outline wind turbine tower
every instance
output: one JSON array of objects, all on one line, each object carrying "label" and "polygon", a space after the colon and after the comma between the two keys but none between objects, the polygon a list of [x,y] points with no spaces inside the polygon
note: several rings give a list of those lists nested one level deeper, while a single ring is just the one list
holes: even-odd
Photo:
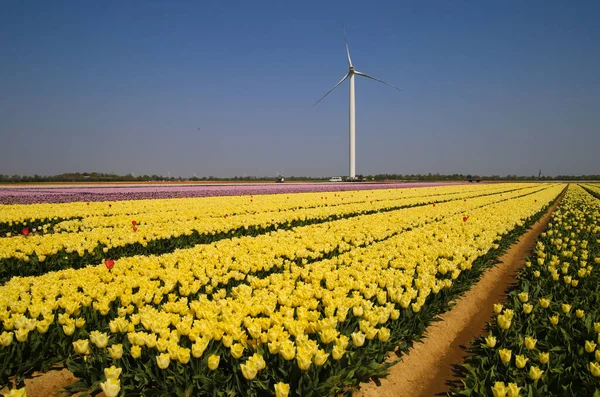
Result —
[{"label": "wind turbine tower", "polygon": [[356,70],[353,64],[350,56],[349,49],[345,32],[344,31],[344,36],[347,58],[348,60],[349,70],[345,76],[330,90],[312,106],[315,106],[347,79],[349,78],[349,179],[352,180],[356,178],[355,165],[355,83],[354,78],[356,74],[379,82],[396,89],[401,91],[401,89],[381,80]]}]

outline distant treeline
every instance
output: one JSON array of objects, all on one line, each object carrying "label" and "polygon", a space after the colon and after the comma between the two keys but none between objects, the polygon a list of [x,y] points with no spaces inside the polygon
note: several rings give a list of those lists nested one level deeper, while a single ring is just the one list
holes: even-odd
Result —
[{"label": "distant treeline", "polygon": [[[123,175],[100,173],[95,172],[71,173],[49,176],[35,175],[31,176],[11,175],[0,175],[0,183],[57,182],[116,182],[191,181],[275,181],[276,177],[233,176],[235,177],[221,178],[212,176],[187,178],[179,177],[167,177],[160,175],[142,175],[136,176],[131,174]],[[509,175],[501,177],[497,175],[485,176],[456,174],[448,175],[427,173],[429,174],[381,174],[364,176],[367,181],[384,181],[388,180],[403,181],[461,181],[470,180],[474,181],[485,180],[520,180],[524,181],[537,180],[600,180],[600,175],[592,175],[572,176],[568,175],[550,176],[525,176]],[[330,177],[285,176],[285,181],[325,181]]]}]

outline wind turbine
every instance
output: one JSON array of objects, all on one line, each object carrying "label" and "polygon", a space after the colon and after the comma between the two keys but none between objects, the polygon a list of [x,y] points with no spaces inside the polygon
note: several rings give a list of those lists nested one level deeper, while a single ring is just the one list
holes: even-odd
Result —
[{"label": "wind turbine", "polygon": [[378,79],[356,70],[351,60],[349,49],[347,42],[346,34],[344,31],[344,36],[347,58],[348,60],[349,70],[345,76],[330,90],[312,106],[315,106],[347,79],[350,78],[349,101],[349,136],[350,140],[349,147],[349,179],[355,179],[355,100],[355,89],[354,76],[357,75],[365,77],[379,82],[396,89],[401,91],[401,89],[390,84],[382,80]]}]

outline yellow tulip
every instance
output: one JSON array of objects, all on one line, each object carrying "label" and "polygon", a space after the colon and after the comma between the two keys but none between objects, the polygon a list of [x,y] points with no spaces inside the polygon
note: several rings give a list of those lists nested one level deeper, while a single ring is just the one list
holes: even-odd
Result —
[{"label": "yellow tulip", "polygon": [[345,352],[346,351],[339,346],[340,345],[335,345],[333,349],[331,354],[333,359],[336,360],[340,360],[343,356]]},{"label": "yellow tulip", "polygon": [[593,362],[589,363],[589,369],[593,376],[598,377],[600,377],[600,363],[596,362]]},{"label": "yellow tulip", "polygon": [[17,329],[15,332],[15,336],[18,342],[25,342],[28,338],[29,330],[24,328],[20,328],[22,329]]},{"label": "yellow tulip", "polygon": [[524,304],[523,305],[523,311],[525,314],[529,314],[531,313],[533,309],[533,305],[526,303]]},{"label": "yellow tulip", "polygon": [[307,371],[310,367],[312,363],[312,357],[306,352],[301,352],[296,355],[297,363],[299,368],[304,371]]},{"label": "yellow tulip", "polygon": [[539,369],[537,366],[532,366],[530,369],[529,374],[530,378],[535,381],[541,378],[542,375],[544,371]]},{"label": "yellow tulip", "polygon": [[600,322],[595,322],[594,325],[594,329],[596,333],[600,333]]},{"label": "yellow tulip", "polygon": [[116,360],[120,359],[122,357],[123,353],[123,351],[122,344],[113,344],[112,346],[108,348],[109,353],[112,358]]},{"label": "yellow tulip", "polygon": [[503,309],[503,305],[499,303],[495,304],[494,303],[493,309],[494,307],[494,311],[496,314],[500,314],[501,313]]},{"label": "yellow tulip", "polygon": [[516,355],[515,358],[515,363],[518,369],[524,368],[528,360],[529,359],[522,355]]},{"label": "yellow tulip", "polygon": [[497,322],[498,324],[502,329],[507,330],[511,327],[511,320],[508,315],[502,314],[497,317]]},{"label": "yellow tulip", "polygon": [[356,347],[360,347],[364,345],[365,339],[365,334],[361,333],[363,332],[358,331],[351,334],[352,339],[353,343]]},{"label": "yellow tulip", "polygon": [[108,379],[100,384],[101,388],[106,396],[107,397],[117,397],[120,391],[120,380],[116,379]]},{"label": "yellow tulip", "polygon": [[390,336],[390,329],[383,327],[379,329],[378,334],[378,339],[382,342],[387,342]]},{"label": "yellow tulip", "polygon": [[503,383],[505,382],[495,382],[494,386],[492,388],[493,396],[496,397],[505,397],[507,393],[507,389],[505,384]]},{"label": "yellow tulip", "polygon": [[512,351],[504,348],[499,350],[499,354],[502,361],[502,362],[506,364],[510,362],[512,355]]},{"label": "yellow tulip", "polygon": [[550,299],[545,298],[541,298],[539,299],[540,305],[543,309],[548,308],[550,303]]},{"label": "yellow tulip", "polygon": [[558,315],[554,315],[554,316],[549,317],[550,322],[554,325],[557,325],[559,321],[559,317]]},{"label": "yellow tulip", "polygon": [[518,297],[521,302],[524,303],[528,301],[528,293],[524,292],[522,292],[518,294]]},{"label": "yellow tulip", "polygon": [[586,339],[585,344],[585,348],[586,352],[591,353],[595,351],[597,345],[596,343],[592,341],[587,341]]},{"label": "yellow tulip", "polygon": [[280,383],[275,384],[274,388],[276,397],[287,397],[289,393],[290,389],[290,388],[289,384],[282,382],[278,382]]},{"label": "yellow tulip", "polygon": [[90,340],[95,346],[99,348],[103,348],[107,346],[109,341],[108,335],[105,333],[101,333],[98,331],[92,331],[90,334]]},{"label": "yellow tulip", "polygon": [[5,394],[6,397],[27,397],[26,388],[24,387],[20,389],[11,389],[8,394]]},{"label": "yellow tulip", "polygon": [[141,357],[142,350],[140,345],[134,345],[132,346],[131,347],[131,356],[135,359]]},{"label": "yellow tulip", "polygon": [[220,356],[214,355],[214,354],[208,357],[208,365],[209,369],[214,370],[218,368],[220,360]]},{"label": "yellow tulip", "polygon": [[600,362],[600,350],[596,350],[595,353],[595,358],[597,362]]},{"label": "yellow tulip", "polygon": [[294,358],[296,354],[296,348],[293,342],[288,339],[289,340],[286,340],[280,344],[280,349],[279,353],[284,359],[288,361],[294,359]]},{"label": "yellow tulip", "polygon": [[525,339],[525,346],[528,350],[532,350],[535,348],[537,341],[537,339],[532,338],[528,336]]},{"label": "yellow tulip", "polygon": [[325,350],[319,349],[315,355],[314,357],[314,361],[315,365],[320,366],[324,365],[327,360],[329,356],[329,354],[324,351]]},{"label": "yellow tulip", "polygon": [[117,367],[113,365],[113,366],[104,369],[104,373],[106,380],[110,379],[115,380],[119,379],[120,376],[122,372],[122,368],[117,368]]},{"label": "yellow tulip", "polygon": [[549,360],[550,355],[549,352],[540,352],[538,356],[538,361],[542,364],[547,364]]},{"label": "yellow tulip", "polygon": [[521,389],[522,388],[518,387],[516,383],[509,383],[507,389],[507,397],[518,397]]},{"label": "yellow tulip", "polygon": [[160,355],[156,356],[156,360],[159,368],[162,369],[167,369],[169,366],[171,360],[170,355],[169,353],[161,353]]},{"label": "yellow tulip", "polygon": [[186,364],[190,361],[191,355],[191,350],[187,348],[180,347],[177,351],[177,359],[180,363],[185,365]]},{"label": "yellow tulip", "polygon": [[79,354],[90,354],[89,345],[89,340],[87,339],[81,339],[72,343],[74,348],[75,352]]},{"label": "yellow tulip", "polygon": [[256,376],[258,371],[257,370],[254,364],[251,360],[247,360],[246,364],[241,364],[240,367],[243,375],[245,379],[250,380],[254,379]]},{"label": "yellow tulip", "polygon": [[0,346],[8,346],[12,343],[14,334],[12,333],[14,332],[7,332],[5,331],[0,334]]},{"label": "yellow tulip", "polygon": [[562,305],[561,303],[561,308],[564,314],[569,313],[572,307],[571,305],[563,303]]},{"label": "yellow tulip", "polygon": [[230,349],[232,357],[236,359],[238,359],[243,355],[244,349],[243,345],[239,343],[235,343],[237,344],[233,344]]},{"label": "yellow tulip", "polygon": [[489,348],[494,348],[497,342],[497,340],[495,336],[490,335],[485,338],[486,344]]},{"label": "yellow tulip", "polygon": [[578,309],[577,311],[576,309],[576,314],[577,318],[581,319],[584,315],[584,310]]}]

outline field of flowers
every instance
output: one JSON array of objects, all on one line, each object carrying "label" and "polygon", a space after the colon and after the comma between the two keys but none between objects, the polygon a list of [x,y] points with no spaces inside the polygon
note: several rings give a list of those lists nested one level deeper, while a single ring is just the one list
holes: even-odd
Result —
[{"label": "field of flowers", "polygon": [[476,281],[493,260],[556,200],[566,185],[534,183],[421,187],[417,189],[386,189],[339,192],[50,204],[17,204],[0,206],[0,384],[13,384],[16,396],[26,375],[58,365],[65,366],[81,379],[69,391],[104,391],[106,395],[187,396],[273,395],[314,396],[349,394],[362,381],[385,374],[390,364],[383,361],[390,351],[407,352],[410,345],[421,337],[426,326]]},{"label": "field of flowers", "polygon": [[590,195],[591,191],[600,192],[597,185],[584,185],[586,189],[572,184],[553,215],[547,229],[539,238],[534,252],[519,275],[516,287],[508,296],[508,304],[494,304],[495,319],[488,327],[488,334],[477,338],[470,349],[471,354],[462,369],[464,377],[462,385],[454,390],[452,394],[502,397],[529,396],[600,396],[600,300],[600,296],[597,292],[600,284],[600,273],[596,270],[600,264],[600,200]]},{"label": "field of flowers", "polygon": [[370,183],[366,184],[346,183],[301,183],[269,184],[259,183],[239,184],[181,184],[177,183],[157,184],[116,184],[86,186],[78,185],[66,185],[16,186],[4,185],[0,186],[0,204],[70,203],[77,201],[86,201],[90,202],[124,200],[146,200],[150,199],[179,198],[251,195],[270,194],[283,194],[313,192],[334,192],[398,188],[423,187],[454,184],[462,184],[462,182],[427,182],[409,183]]}]

